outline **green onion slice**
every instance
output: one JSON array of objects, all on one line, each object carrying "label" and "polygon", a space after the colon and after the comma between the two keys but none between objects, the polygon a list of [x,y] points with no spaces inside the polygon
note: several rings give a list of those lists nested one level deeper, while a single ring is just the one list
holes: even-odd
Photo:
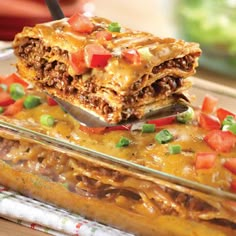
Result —
[{"label": "green onion slice", "polygon": [[10,95],[13,100],[17,100],[21,98],[25,95],[24,87],[21,84],[17,83],[12,83],[10,86]]},{"label": "green onion slice", "polygon": [[145,133],[150,133],[155,132],[156,128],[155,124],[143,124],[142,128],[142,132]]},{"label": "green onion slice", "polygon": [[225,125],[231,125],[236,123],[236,121],[234,117],[235,116],[227,115],[225,119],[224,119],[222,123],[223,127]]},{"label": "green onion slice", "polygon": [[116,145],[116,147],[119,147],[117,148],[128,146],[130,144],[130,140],[129,139],[125,137],[121,137],[119,141]]},{"label": "green onion slice", "polygon": [[189,108],[185,111],[181,113],[177,114],[176,118],[178,122],[183,123],[187,123],[191,121],[192,119],[193,121],[194,115],[195,114],[193,108],[191,107],[187,107]]},{"label": "green onion slice", "polygon": [[3,113],[4,109],[3,107],[0,107],[0,114]]},{"label": "green onion slice", "polygon": [[117,22],[113,22],[109,24],[108,29],[110,32],[120,32],[121,28],[120,24]]},{"label": "green onion slice", "polygon": [[162,144],[169,142],[173,139],[173,136],[168,130],[164,129],[162,130],[156,134],[155,138],[157,142],[158,141],[161,145]]},{"label": "green onion slice", "polygon": [[40,123],[45,126],[52,127],[54,125],[55,121],[54,117],[51,117],[53,116],[46,114],[42,114],[44,115],[41,115],[40,119]]},{"label": "green onion slice", "polygon": [[4,91],[7,91],[8,86],[5,84],[0,84],[0,88]]},{"label": "green onion slice", "polygon": [[181,146],[177,144],[175,145],[169,145],[168,148],[170,154],[177,154],[181,153],[182,148],[181,147]]},{"label": "green onion slice", "polygon": [[28,95],[24,101],[24,106],[26,109],[30,109],[36,107],[41,104],[41,98],[37,96],[32,95]]},{"label": "green onion slice", "polygon": [[225,125],[223,126],[222,126],[221,130],[224,131],[228,131],[230,126],[231,125]]},{"label": "green onion slice", "polygon": [[229,131],[236,135],[236,123],[235,123],[231,125],[230,125],[228,129]]}]

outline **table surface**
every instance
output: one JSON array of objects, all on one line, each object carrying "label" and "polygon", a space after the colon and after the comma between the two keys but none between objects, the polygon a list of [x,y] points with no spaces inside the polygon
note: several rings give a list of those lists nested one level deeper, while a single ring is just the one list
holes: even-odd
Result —
[{"label": "table surface", "polygon": [[49,235],[26,227],[20,225],[15,223],[13,223],[7,220],[0,218],[0,235],[2,236],[6,236],[13,235],[13,231],[14,232],[14,236],[20,236],[24,235],[31,236],[44,236]]}]

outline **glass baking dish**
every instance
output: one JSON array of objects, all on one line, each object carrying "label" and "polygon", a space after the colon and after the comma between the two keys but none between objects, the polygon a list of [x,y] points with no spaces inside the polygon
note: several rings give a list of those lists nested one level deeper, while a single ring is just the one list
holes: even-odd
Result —
[{"label": "glass baking dish", "polygon": [[[234,235],[236,226],[236,195],[216,187],[159,170],[153,165],[146,165],[146,162],[138,161],[132,157],[132,153],[120,150],[120,154],[116,155],[109,143],[105,143],[113,136],[108,135],[104,141],[99,140],[99,136],[95,134],[69,138],[62,138],[74,133],[77,127],[65,129],[60,134],[60,128],[53,133],[35,126],[30,117],[23,121],[1,117],[0,122],[0,137],[11,142],[11,151],[6,153],[6,157],[0,164],[0,183],[28,196],[47,202],[83,215],[94,220],[140,235]],[[221,106],[235,112],[235,90],[199,79],[193,77],[194,85],[190,92],[196,96],[195,105],[199,105],[206,93],[211,94],[219,98]],[[14,57],[8,57],[0,61],[1,75],[14,71]],[[41,162],[49,166],[49,172],[40,170]],[[121,157],[123,155],[131,155],[126,159]],[[116,137],[121,131],[114,131]],[[38,164],[34,163],[36,156]],[[86,145],[89,138],[90,145]],[[63,120],[65,127],[67,121]],[[15,154],[17,158],[11,159]]]}]

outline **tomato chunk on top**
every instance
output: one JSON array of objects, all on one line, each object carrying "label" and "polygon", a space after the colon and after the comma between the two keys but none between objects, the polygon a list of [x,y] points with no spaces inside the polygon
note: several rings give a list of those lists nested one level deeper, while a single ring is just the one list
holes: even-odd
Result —
[{"label": "tomato chunk on top", "polygon": [[90,20],[89,18],[85,16],[78,13],[76,13],[70,17],[68,21],[68,22],[71,26],[73,30],[78,32],[81,33],[91,33],[94,29],[94,25]]},{"label": "tomato chunk on top", "polygon": [[101,45],[97,44],[88,44],[87,46],[86,44],[84,51],[85,61],[88,67],[93,68],[103,68],[108,64],[108,60],[112,57],[111,53]]},{"label": "tomato chunk on top", "polygon": [[209,146],[214,150],[218,152],[230,152],[234,147],[236,143],[236,136],[229,131],[215,130],[211,130],[204,138],[204,139]]}]

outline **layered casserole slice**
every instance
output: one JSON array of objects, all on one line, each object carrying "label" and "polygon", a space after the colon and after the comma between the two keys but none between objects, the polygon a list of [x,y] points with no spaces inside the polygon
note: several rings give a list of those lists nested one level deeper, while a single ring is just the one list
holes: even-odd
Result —
[{"label": "layered casserole slice", "polygon": [[39,89],[69,102],[89,112],[110,123],[117,123],[132,118],[141,118],[147,113],[160,107],[177,102],[184,97],[183,92],[192,85],[187,77],[194,74],[201,51],[198,44],[170,38],[162,39],[146,32],[133,31],[103,18],[95,17],[88,18],[81,15],[75,15],[70,18],[43,24],[39,24],[32,28],[27,27],[15,37],[14,44],[15,53],[18,58],[17,66],[19,74],[32,83]]}]

